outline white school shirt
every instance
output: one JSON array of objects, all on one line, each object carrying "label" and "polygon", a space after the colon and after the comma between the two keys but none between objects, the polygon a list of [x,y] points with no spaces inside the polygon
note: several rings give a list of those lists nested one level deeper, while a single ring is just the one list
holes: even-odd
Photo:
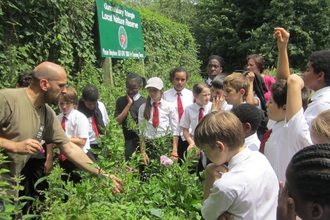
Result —
[{"label": "white school shirt", "polygon": [[221,105],[220,109],[226,111],[231,111],[233,107],[233,105],[227,103],[225,99]]},{"label": "white school shirt", "polygon": [[183,114],[180,122],[180,126],[183,128],[191,128],[190,134],[192,139],[193,139],[194,133],[194,131],[198,124],[199,115],[199,111],[202,106],[204,108],[203,112],[203,116],[204,116],[211,112],[212,108],[212,104],[210,101],[207,105],[201,106],[200,106],[196,103],[194,103],[190,105],[187,107],[186,108]]},{"label": "white school shirt", "polygon": [[245,138],[245,144],[243,144],[251,150],[254,151],[259,151],[261,141],[260,143],[260,141],[258,137],[257,133],[253,133],[255,134],[249,136]]},{"label": "white school shirt", "polygon": [[312,122],[318,115],[319,114],[324,111],[330,109],[330,86],[328,86],[314,92],[314,93],[311,98],[311,103],[309,103],[307,108],[304,114],[305,117],[309,126],[310,126]]},{"label": "white school shirt", "polygon": [[[96,101],[98,102],[98,106],[102,115],[102,119],[105,126],[110,122],[110,121],[105,105],[100,101]],[[89,124],[89,136],[90,144],[96,144],[98,140],[98,138],[94,130],[93,131],[92,122],[92,117],[90,117],[88,118]]]},{"label": "white school shirt", "polygon": [[[183,109],[184,111],[186,107],[192,104],[193,104],[194,97],[192,91],[185,88],[183,90],[179,91],[181,94],[181,98]],[[163,94],[165,100],[172,103],[174,106],[177,112],[178,112],[177,100],[178,94],[177,96],[178,91],[177,91],[173,88],[170,89],[164,92],[164,96]],[[176,130],[175,134],[180,134],[181,137],[184,142],[185,140],[185,139],[183,135],[183,131],[181,126],[177,126],[177,132]]]},{"label": "white school shirt", "polygon": [[208,198],[203,202],[202,215],[205,220],[215,220],[226,211],[233,215],[233,220],[271,220],[276,219],[276,213],[278,197],[278,189],[279,189],[277,177],[267,159],[259,151],[252,151],[247,148],[245,148],[229,160],[228,172],[224,173],[221,178],[215,181],[211,189],[211,193]]},{"label": "white school shirt", "polygon": [[310,136],[309,127],[305,118],[303,114],[303,107],[301,110],[294,115],[289,122],[284,121],[278,122],[273,126],[272,131],[268,140],[265,144],[264,154],[267,158],[272,166],[277,176],[279,181],[285,183],[286,177],[285,178],[286,169],[288,165],[295,153],[307,146],[313,145]]},{"label": "white school shirt", "polygon": [[[86,154],[90,148],[89,136],[88,127],[88,122],[87,118],[84,114],[79,111],[75,109],[73,109],[70,113],[65,116],[66,117],[65,128],[65,132],[68,138],[86,138],[86,142],[82,149]],[[61,124],[63,117],[63,113],[62,113],[57,116],[57,117]]]},{"label": "white school shirt", "polygon": [[256,94],[257,93],[253,92],[254,98],[258,100],[258,106],[255,106],[258,108],[262,110],[261,102],[259,98]]},{"label": "white school shirt", "polygon": [[138,123],[140,131],[143,135],[150,139],[159,138],[173,133],[177,130],[178,122],[178,114],[173,104],[163,99],[161,99],[158,107],[159,111],[159,125],[157,128],[153,127],[152,121],[154,108],[153,106],[153,102],[151,99],[151,104],[152,106],[151,111],[150,118],[146,123],[146,119],[144,117],[145,103],[140,106],[138,116]]}]

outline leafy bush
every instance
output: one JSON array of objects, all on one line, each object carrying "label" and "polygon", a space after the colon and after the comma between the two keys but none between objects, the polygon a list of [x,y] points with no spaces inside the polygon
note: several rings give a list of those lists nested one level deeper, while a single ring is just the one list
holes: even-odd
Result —
[{"label": "leafy bush", "polygon": [[[91,178],[87,173],[82,173],[84,180],[75,186],[71,183],[66,183],[62,182],[60,177],[63,173],[59,166],[56,166],[50,176],[46,177],[49,183],[49,189],[44,192],[46,196],[46,201],[42,203],[38,202],[33,203],[39,210],[43,210],[41,215],[43,219],[124,219],[200,219],[200,215],[202,196],[202,184],[196,175],[189,173],[190,156],[187,161],[182,167],[177,163],[167,167],[163,166],[158,159],[153,161],[152,169],[146,168],[145,171],[150,175],[143,179],[140,174],[139,169],[141,165],[141,156],[138,154],[134,154],[132,160],[128,162],[124,162],[124,145],[123,140],[120,136],[121,129],[114,123],[107,127],[107,136],[103,136],[101,140],[103,147],[100,153],[100,158],[99,165],[105,169],[108,173],[116,174],[125,184],[123,193],[113,195],[111,191],[112,183],[111,179],[101,176]],[[127,170],[127,165],[131,166],[132,170]],[[159,148],[163,143],[161,139]],[[63,201],[68,198],[66,202]]]}]

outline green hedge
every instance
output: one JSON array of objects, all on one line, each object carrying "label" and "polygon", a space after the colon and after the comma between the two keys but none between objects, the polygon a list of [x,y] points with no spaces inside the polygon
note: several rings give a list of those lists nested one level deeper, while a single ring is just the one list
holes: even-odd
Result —
[{"label": "green hedge", "polygon": [[[91,0],[78,1],[70,0],[21,1],[17,0],[10,0],[0,2],[0,76],[4,79],[0,83],[0,88],[11,87],[15,84],[16,77],[20,72],[32,70],[39,63],[46,60],[61,64],[66,70],[72,83],[81,85],[90,82],[103,83],[103,73],[101,67],[104,59],[99,56],[99,39],[95,11],[95,2]],[[145,72],[147,77],[154,76],[162,76],[166,80],[170,69],[179,66],[185,66],[193,75],[198,75],[200,62],[197,58],[197,46],[191,34],[186,26],[172,21],[149,11],[142,9],[137,9],[141,14],[146,58],[144,63],[133,60],[114,60],[113,65],[115,86],[123,87],[122,83],[128,71],[133,71],[141,74]],[[97,79],[89,79],[89,71],[97,71]]]}]

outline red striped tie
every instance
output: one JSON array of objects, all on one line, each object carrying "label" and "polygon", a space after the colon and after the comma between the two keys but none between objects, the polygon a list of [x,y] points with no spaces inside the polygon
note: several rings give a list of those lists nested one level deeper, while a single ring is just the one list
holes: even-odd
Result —
[{"label": "red striped tie", "polygon": [[100,137],[97,125],[96,120],[94,114],[92,117],[92,128],[95,133],[97,138],[101,138]]},{"label": "red striped tie", "polygon": [[[64,116],[63,116],[61,124],[63,130],[66,131],[66,119],[68,119]],[[64,154],[60,151],[59,160],[62,162],[66,160],[66,158]]]}]

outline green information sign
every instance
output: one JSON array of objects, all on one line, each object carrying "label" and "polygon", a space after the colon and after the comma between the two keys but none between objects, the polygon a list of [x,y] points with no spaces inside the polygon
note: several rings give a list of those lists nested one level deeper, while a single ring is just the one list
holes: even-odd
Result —
[{"label": "green information sign", "polygon": [[108,0],[96,0],[98,19],[99,31],[100,37],[101,53],[102,57],[123,58],[127,58],[144,59],[144,47],[142,34],[142,30],[139,12],[132,9],[126,8],[122,6],[113,4]]}]

